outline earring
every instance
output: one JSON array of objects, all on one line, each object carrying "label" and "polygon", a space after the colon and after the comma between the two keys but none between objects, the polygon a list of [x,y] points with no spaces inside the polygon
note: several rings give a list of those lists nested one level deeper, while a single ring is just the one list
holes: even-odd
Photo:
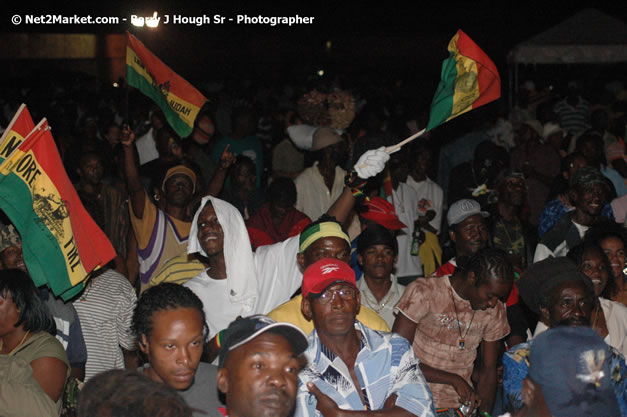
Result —
[{"label": "earring", "polygon": [[159,201],[159,195],[155,193],[153,196],[155,201]]}]

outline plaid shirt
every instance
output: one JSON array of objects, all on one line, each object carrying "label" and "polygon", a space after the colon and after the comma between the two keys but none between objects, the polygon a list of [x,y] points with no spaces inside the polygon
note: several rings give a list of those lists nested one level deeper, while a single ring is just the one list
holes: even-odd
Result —
[{"label": "plaid shirt", "polygon": [[434,417],[435,413],[431,392],[419,367],[419,362],[407,340],[397,334],[375,331],[356,321],[355,328],[361,332],[361,343],[354,369],[360,384],[360,390],[365,402],[363,404],[345,363],[322,344],[315,329],[309,337],[309,346],[305,353],[309,365],[299,374],[299,389],[294,417],[321,416],[320,412],[316,410],[316,398],[307,390],[306,383],[312,381],[321,391],[335,401],[340,408],[348,410],[377,410],[383,408],[385,401],[393,394],[397,396],[396,405],[420,417]]}]

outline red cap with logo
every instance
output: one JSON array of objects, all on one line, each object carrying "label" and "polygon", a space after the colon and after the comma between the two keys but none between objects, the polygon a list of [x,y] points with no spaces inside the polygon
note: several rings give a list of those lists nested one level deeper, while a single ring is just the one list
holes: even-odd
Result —
[{"label": "red cap with logo", "polygon": [[357,288],[357,286],[354,272],[347,263],[338,260],[333,258],[325,258],[314,263],[307,268],[304,273],[302,287],[302,294],[304,298],[312,294],[320,294],[326,290],[330,285],[337,283],[342,283]]}]

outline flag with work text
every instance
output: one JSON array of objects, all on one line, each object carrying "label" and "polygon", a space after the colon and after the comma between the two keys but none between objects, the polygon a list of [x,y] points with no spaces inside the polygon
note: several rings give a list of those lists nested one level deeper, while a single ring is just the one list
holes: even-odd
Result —
[{"label": "flag with work text", "polygon": [[13,118],[0,138],[0,164],[18,147],[35,127],[35,125],[29,112],[25,104],[21,104]]},{"label": "flag with work text", "polygon": [[25,263],[36,286],[48,285],[55,295],[67,300],[78,294],[82,289],[85,281],[93,270],[106,264],[115,257],[115,252],[110,242],[84,208],[64,168],[49,127],[45,118],[24,141],[0,165],[0,205],[21,235]]},{"label": "flag with work text", "polygon": [[127,32],[127,53],[126,57],[127,79],[128,84],[138,89],[153,100],[163,112],[167,121],[180,137],[188,137],[193,130],[194,122],[202,106],[207,100],[199,91],[160,60],[144,46],[142,42]]},{"label": "flag with work text", "polygon": [[499,98],[501,94],[501,81],[497,68],[491,59],[460,29],[451,40],[448,45],[449,57],[443,63],[441,73],[441,79],[432,102],[429,120],[426,130],[430,130],[462,114]]}]

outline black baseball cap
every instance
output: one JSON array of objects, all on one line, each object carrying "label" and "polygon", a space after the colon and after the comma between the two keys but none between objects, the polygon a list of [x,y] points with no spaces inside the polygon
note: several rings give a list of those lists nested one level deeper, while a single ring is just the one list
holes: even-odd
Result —
[{"label": "black baseball cap", "polygon": [[296,355],[302,354],[308,346],[308,340],[306,334],[298,327],[290,323],[282,322],[277,322],[270,318],[264,315],[254,315],[249,317],[239,318],[232,322],[226,330],[224,336],[224,341],[221,343],[219,357],[219,368],[223,367],[230,352],[239,347],[247,343],[263,333],[270,331],[284,336],[291,344]]}]

